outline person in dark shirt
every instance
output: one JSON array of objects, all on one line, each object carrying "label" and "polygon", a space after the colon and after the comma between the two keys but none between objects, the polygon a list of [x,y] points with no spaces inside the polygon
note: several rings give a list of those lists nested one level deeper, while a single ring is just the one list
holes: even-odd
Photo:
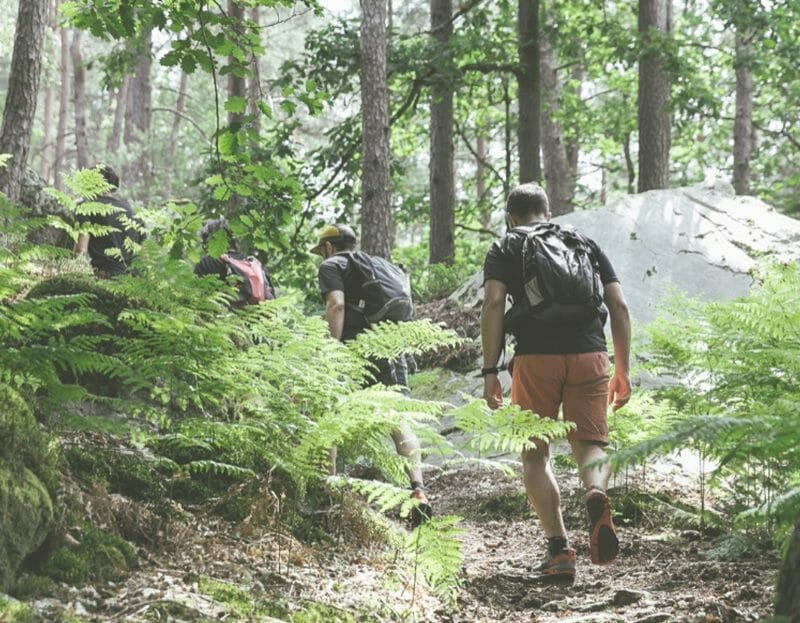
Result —
[{"label": "person in dark shirt", "polygon": [[[230,264],[219,257],[213,257],[207,253],[209,240],[219,231],[224,232],[228,242],[228,250],[225,255],[238,260],[245,260],[248,256],[239,251],[239,243],[229,226],[225,218],[220,218],[207,221],[201,230],[201,242],[206,253],[194,267],[194,274],[200,277],[208,275],[216,275],[224,282],[232,272]],[[272,299],[276,296],[270,275],[264,268],[260,267],[261,277],[263,281],[265,299]],[[236,306],[240,307],[249,303],[243,292]]]},{"label": "person in dark shirt", "polygon": [[[530,318],[515,325],[516,350],[512,361],[511,402],[544,417],[557,418],[561,406],[565,420],[575,424],[568,437],[581,479],[587,490],[586,505],[590,523],[590,554],[594,564],[607,564],[616,557],[619,547],[611,516],[609,500],[605,492],[610,474],[609,463],[597,464],[605,458],[604,448],[608,443],[607,404],[612,404],[614,411],[628,402],[631,390],[629,375],[630,317],[621,285],[608,258],[594,241],[586,239],[602,282],[604,303],[590,320],[561,323]],[[498,377],[498,363],[504,343],[503,320],[507,294],[516,303],[524,297],[521,250],[527,233],[534,225],[550,221],[549,201],[544,191],[538,184],[528,183],[514,188],[507,198],[506,213],[511,229],[504,238],[492,244],[484,263],[484,299],[481,318],[483,354],[484,397],[491,409],[502,406],[502,387]],[[523,478],[529,500],[539,518],[548,541],[547,555],[537,571],[541,579],[573,579],[575,572],[575,552],[569,545],[560,506],[560,492],[549,462],[549,443],[540,439],[532,439],[532,446],[523,451]],[[603,327],[609,315],[615,358],[614,374],[609,383],[609,364]]]},{"label": "person in dark shirt", "polygon": [[109,165],[97,167],[111,189],[109,193],[98,196],[92,202],[111,206],[115,209],[107,214],[79,214],[77,218],[79,224],[92,224],[112,228],[108,232],[101,235],[80,234],[72,251],[77,255],[88,256],[96,274],[102,277],[109,277],[123,274],[129,270],[134,255],[129,241],[138,244],[142,239],[141,232],[129,222],[135,219],[130,204],[125,200],[112,196],[119,187],[119,177]]},{"label": "person in dark shirt", "polygon": [[[323,260],[318,269],[319,287],[325,303],[325,314],[331,336],[344,342],[351,340],[370,326],[363,313],[359,311],[355,302],[361,289],[361,284],[357,271],[351,270],[349,255],[356,249],[357,237],[347,224],[327,225],[320,234],[317,245],[311,249],[312,253],[322,256]],[[431,517],[431,506],[425,494],[420,462],[420,446],[416,435],[405,426],[392,434],[397,452],[410,460],[409,475],[413,496],[419,503],[412,516],[412,524],[417,524]],[[408,392],[408,366],[404,356],[393,360],[377,359],[371,361],[378,369],[375,381],[388,386],[401,386],[404,392]],[[335,474],[336,448],[331,448],[330,455],[331,462],[330,466],[331,474]]]}]

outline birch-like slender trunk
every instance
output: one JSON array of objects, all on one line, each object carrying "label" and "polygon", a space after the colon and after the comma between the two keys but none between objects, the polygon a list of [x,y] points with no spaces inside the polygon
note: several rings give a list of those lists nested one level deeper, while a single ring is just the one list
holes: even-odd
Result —
[{"label": "birch-like slender trunk", "polygon": [[751,195],[750,176],[750,162],[755,149],[756,139],[753,121],[753,106],[754,86],[751,66],[752,60],[752,47],[747,36],[741,33],[737,33],[735,45],[736,101],[734,128],[733,171],[733,178],[732,182],[737,195]]},{"label": "birch-like slender trunk", "polygon": [[182,73],[176,105],[176,113],[174,116],[168,149],[168,159],[166,165],[166,171],[165,190],[167,198],[171,197],[173,180],[176,170],[176,159],[180,128],[183,114],[184,114],[187,95],[188,83],[188,74]]},{"label": "birch-like slender trunk", "polygon": [[122,139],[126,108],[128,100],[128,92],[131,81],[131,77],[126,75],[123,79],[117,91],[113,126],[107,142],[107,151],[114,155],[119,149]]},{"label": "birch-like slender trunk", "polygon": [[65,153],[67,130],[67,123],[70,101],[70,70],[69,37],[67,29],[62,27],[59,29],[60,51],[60,63],[59,72],[60,82],[59,107],[53,168],[53,180],[56,188],[60,190],[64,188],[62,174],[65,164]]},{"label": "birch-like slender trunk", "polygon": [[73,34],[71,49],[71,55],[73,70],[73,101],[75,132],[76,156],[76,162],[78,169],[90,167],[90,160],[87,134],[86,111],[86,103],[85,68],[80,48],[83,31],[76,29]]}]

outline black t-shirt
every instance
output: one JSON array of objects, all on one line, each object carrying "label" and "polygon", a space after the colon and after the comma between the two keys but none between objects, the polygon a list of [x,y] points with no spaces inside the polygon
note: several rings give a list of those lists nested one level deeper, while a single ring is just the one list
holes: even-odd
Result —
[{"label": "black t-shirt", "polygon": [[[125,273],[128,269],[133,256],[132,252],[125,246],[125,240],[130,238],[133,242],[140,243],[142,239],[141,233],[134,229],[128,228],[122,221],[122,216],[132,220],[134,217],[131,207],[127,201],[109,196],[100,196],[91,201],[113,206],[119,210],[104,215],[96,214],[90,215],[80,214],[76,217],[80,224],[88,223],[116,228],[115,230],[100,236],[89,235],[88,252],[93,268],[109,275],[117,275]],[[119,249],[121,256],[109,255],[105,252],[111,249]]]},{"label": "black t-shirt", "polygon": [[[607,312],[604,307],[604,313],[586,324],[579,326],[561,324],[532,319],[528,320],[513,334],[516,339],[516,354],[568,354],[603,351],[607,350],[603,328],[607,317]],[[521,252],[525,234],[510,231],[504,238],[493,243],[484,262],[484,282],[490,279],[498,280],[504,283],[513,302],[521,299],[523,295]],[[619,281],[609,260],[595,242],[587,238],[598,263],[601,281],[604,286],[610,283]]]},{"label": "black t-shirt", "polygon": [[340,253],[324,260],[319,266],[318,275],[320,289],[323,299],[328,292],[339,290],[344,293],[346,303],[342,341],[351,340],[368,327],[368,323],[363,314],[350,306],[355,304],[361,286],[359,278],[355,271],[350,268],[350,262],[346,253]]}]

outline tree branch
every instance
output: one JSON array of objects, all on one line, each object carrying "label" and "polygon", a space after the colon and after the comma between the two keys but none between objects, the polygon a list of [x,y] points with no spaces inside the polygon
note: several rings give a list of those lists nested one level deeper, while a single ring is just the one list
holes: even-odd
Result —
[{"label": "tree branch", "polygon": [[202,138],[207,141],[208,137],[201,126],[192,118],[184,113],[172,108],[166,107],[154,107],[150,109],[153,112],[168,112],[173,114],[187,121],[194,126],[201,135]]},{"label": "tree branch", "polygon": [[504,177],[485,159],[480,157],[469,141],[457,120],[455,122],[455,130],[466,146],[469,151],[475,159],[492,172],[492,173],[503,186],[505,186]]}]

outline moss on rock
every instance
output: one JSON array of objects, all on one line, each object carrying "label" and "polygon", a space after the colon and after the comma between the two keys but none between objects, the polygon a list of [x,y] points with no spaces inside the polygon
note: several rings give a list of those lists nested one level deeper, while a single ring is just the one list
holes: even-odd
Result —
[{"label": "moss on rock", "polygon": [[122,538],[87,525],[82,528],[78,546],[73,549],[64,546],[56,549],[38,569],[38,573],[55,581],[76,585],[85,583],[90,580],[97,581],[117,580],[128,572],[136,562],[136,552],[133,546]]},{"label": "moss on rock", "polygon": [[54,491],[57,484],[54,455],[49,449],[47,437],[43,434],[31,411],[16,391],[6,385],[0,384],[0,443],[4,453],[0,459],[0,590],[5,590],[10,586],[21,563],[27,556],[42,545],[53,521],[54,515],[50,492]]},{"label": "moss on rock", "polygon": [[0,590],[6,590],[13,582],[16,572],[24,558],[41,546],[47,535],[54,518],[53,504],[46,488],[31,470],[24,467],[11,468],[0,465]]}]

